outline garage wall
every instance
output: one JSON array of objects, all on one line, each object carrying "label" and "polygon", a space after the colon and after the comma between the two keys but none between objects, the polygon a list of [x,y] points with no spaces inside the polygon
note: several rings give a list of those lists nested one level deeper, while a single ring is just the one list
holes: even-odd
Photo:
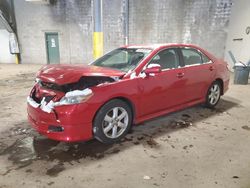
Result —
[{"label": "garage wall", "polygon": [[[66,25],[64,29],[65,34],[67,38],[68,43],[67,44],[66,50],[69,51],[68,57],[69,59],[68,63],[88,63],[89,59],[92,59],[92,27],[93,29],[92,22],[92,5],[91,0],[78,1],[72,0],[64,0],[58,1],[54,8],[52,5],[52,13],[56,9],[59,15],[66,15],[62,20],[66,20]],[[65,12],[61,12],[62,9]]]},{"label": "garage wall", "polygon": [[123,7],[122,0],[103,0],[103,22],[104,42],[104,53],[112,50],[124,44],[123,25],[123,21],[124,17],[123,14],[124,10]]},{"label": "garage wall", "polygon": [[229,49],[232,52],[235,57],[237,61],[241,61],[245,63],[247,63],[250,59],[250,32],[248,35],[246,32],[246,28],[250,26],[250,4],[249,0],[237,0],[234,5],[232,11],[230,22],[228,35],[226,47],[225,59],[230,63],[231,67],[233,66],[233,62],[228,54]]},{"label": "garage wall", "polygon": [[[195,43],[209,50],[219,57],[223,57],[227,33],[227,29],[231,8],[232,0],[133,0],[129,0],[129,44],[136,44],[155,43],[178,42]],[[27,2],[24,0],[14,0],[17,23],[17,27],[20,44],[22,63],[38,63],[47,64],[45,40],[45,32],[59,32],[60,63],[87,63],[93,60],[92,55],[92,45],[93,19],[92,15],[93,7],[93,0],[58,0],[53,4],[40,4]],[[124,44],[124,13],[123,0],[103,0],[103,21],[104,43],[104,53]]]},{"label": "garage wall", "polygon": [[197,44],[207,49],[219,57],[223,57],[224,55],[225,43],[227,35],[227,31],[232,5],[232,0],[160,0],[130,0],[130,25],[130,43],[155,43],[180,42]]},{"label": "garage wall", "polygon": [[130,43],[134,44],[149,43],[158,43],[177,42],[181,42],[182,34],[183,19],[184,1],[182,0],[160,0],[162,1],[154,0],[129,0],[129,39]]},{"label": "garage wall", "polygon": [[[17,22],[17,26],[20,43],[21,55],[23,63],[39,63],[46,64],[47,62],[45,39],[45,32],[59,32],[60,63],[88,63],[93,60],[92,55],[92,31],[93,33],[92,12],[93,2],[90,0],[62,0],[58,1],[54,4],[35,3],[27,2],[24,0],[14,0]],[[103,3],[103,19],[103,29],[105,33],[104,40],[104,53],[123,44],[122,33],[122,1],[106,0]]]},{"label": "garage wall", "polygon": [[68,1],[62,0],[54,5],[26,2],[23,0],[14,0],[17,23],[17,27],[20,44],[22,63],[38,63],[47,64],[47,58],[45,42],[45,32],[59,32],[60,63],[81,63],[89,58],[91,53],[89,48],[92,44],[90,39],[92,26],[91,23],[91,0],[79,1]]},{"label": "garage wall", "polygon": [[7,30],[1,29],[0,30],[0,63],[15,63],[15,55],[10,54],[9,47],[9,32]]},{"label": "garage wall", "polygon": [[224,55],[225,43],[227,36],[228,28],[230,17],[232,5],[232,0],[202,0],[198,1],[193,0],[189,1],[185,1],[185,10],[183,30],[182,37],[182,42],[187,43],[194,43],[208,50],[218,57],[223,58]]}]

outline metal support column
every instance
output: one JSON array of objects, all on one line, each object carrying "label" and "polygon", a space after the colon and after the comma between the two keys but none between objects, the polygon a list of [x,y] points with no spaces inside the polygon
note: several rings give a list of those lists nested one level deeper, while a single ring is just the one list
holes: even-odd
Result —
[{"label": "metal support column", "polygon": [[94,24],[93,41],[93,56],[95,60],[103,55],[103,36],[102,19],[102,11],[103,7],[102,0],[93,0],[93,6],[94,12],[93,10],[94,16]]},{"label": "metal support column", "polygon": [[129,31],[129,0],[123,0],[123,21],[124,19],[123,24],[124,41],[125,45],[128,45],[129,37],[128,39]]},{"label": "metal support column", "polygon": [[[21,55],[19,49],[19,43],[17,30],[16,19],[15,11],[14,0],[10,0],[10,2],[12,13],[11,11],[12,17],[12,21],[14,26],[13,31],[14,29],[14,34],[13,34],[15,41],[15,53],[14,53],[16,57],[16,64],[20,64],[21,60]],[[10,44],[12,43],[10,40]],[[11,41],[11,36],[10,39]]]}]

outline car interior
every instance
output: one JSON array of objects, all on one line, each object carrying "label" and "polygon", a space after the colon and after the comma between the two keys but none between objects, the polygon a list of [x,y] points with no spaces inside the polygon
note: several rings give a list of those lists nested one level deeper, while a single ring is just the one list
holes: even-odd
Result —
[{"label": "car interior", "polygon": [[159,53],[159,54],[154,57],[150,63],[151,64],[158,64],[160,65],[162,70],[169,69],[173,69],[178,67],[178,58],[174,51],[172,50],[166,50]]}]

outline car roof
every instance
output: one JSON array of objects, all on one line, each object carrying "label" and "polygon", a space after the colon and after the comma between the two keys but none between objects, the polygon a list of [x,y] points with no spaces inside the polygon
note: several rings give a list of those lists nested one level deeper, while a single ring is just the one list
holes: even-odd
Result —
[{"label": "car roof", "polygon": [[153,50],[155,49],[169,47],[191,47],[200,49],[198,48],[201,48],[193,44],[189,44],[177,43],[164,43],[162,44],[148,44],[136,45],[138,44],[134,45],[126,45],[122,47],[127,48],[142,48],[153,49]]},{"label": "car roof", "polygon": [[180,47],[185,47],[194,48],[201,51],[206,54],[209,58],[213,60],[213,61],[217,59],[216,57],[206,50],[201,47],[198,46],[194,44],[175,43],[164,43],[162,44],[150,44],[134,45],[126,45],[122,47],[125,48],[142,48],[156,50],[160,50],[164,48],[173,47],[173,48]]}]

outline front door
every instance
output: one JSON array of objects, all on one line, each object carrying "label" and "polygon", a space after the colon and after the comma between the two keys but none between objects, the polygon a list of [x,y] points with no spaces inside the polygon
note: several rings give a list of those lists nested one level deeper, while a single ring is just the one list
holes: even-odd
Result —
[{"label": "front door", "polygon": [[47,56],[48,65],[49,64],[56,64],[60,63],[59,47],[58,34],[59,33],[47,33],[45,34],[46,40]]},{"label": "front door", "polygon": [[149,62],[148,66],[154,64],[158,64],[162,67],[162,72],[151,76],[150,75],[143,79],[139,79],[139,86],[141,91],[140,104],[140,108],[141,108],[139,116],[143,116],[159,112],[174,107],[178,106],[184,103],[186,99],[185,96],[185,87],[186,81],[185,76],[184,67],[180,67],[179,60],[178,52],[174,49],[167,49],[162,51],[161,51]]}]

